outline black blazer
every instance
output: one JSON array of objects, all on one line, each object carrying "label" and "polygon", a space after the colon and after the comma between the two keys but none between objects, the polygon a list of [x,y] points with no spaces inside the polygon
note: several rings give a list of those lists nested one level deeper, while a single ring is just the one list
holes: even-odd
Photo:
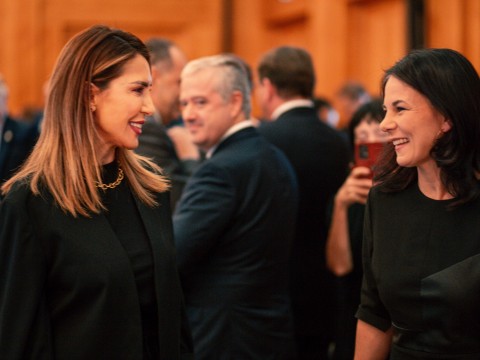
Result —
[{"label": "black blazer", "polygon": [[210,159],[206,160],[192,176],[187,184],[174,217],[174,227],[179,266],[194,343],[196,359],[290,359],[293,343],[288,285],[288,266],[297,208],[296,182],[293,171],[284,155],[260,136],[254,128],[250,127],[239,131],[220,143]]},{"label": "black blazer", "polygon": [[[0,206],[0,331],[0,358],[5,359],[141,359],[142,349],[142,330],[141,317],[134,276],[126,253],[104,215],[73,218],[54,205],[50,196],[33,196],[26,185],[19,185],[9,192]],[[137,200],[137,205],[153,250],[154,271],[158,308],[159,346],[162,359],[190,358],[191,350],[184,312],[182,294],[176,268],[168,193],[158,194],[159,207],[151,209]]]},{"label": "black blazer", "polygon": [[13,119],[7,116],[1,133],[2,139],[0,143],[0,184],[12,176],[14,172],[23,162],[29,154],[33,147],[38,136],[38,131],[36,126],[32,126]]},{"label": "black blazer", "polygon": [[347,143],[341,137],[338,132],[319,120],[314,109],[307,107],[296,107],[284,113],[273,122],[263,122],[258,130],[267,139],[283,151],[292,164],[298,178],[300,198],[292,262],[292,294],[298,327],[296,332],[306,336],[330,331],[326,322],[331,313],[329,297],[331,293],[325,261],[325,248],[327,233],[329,226],[327,212],[328,205],[347,175],[350,156]]}]

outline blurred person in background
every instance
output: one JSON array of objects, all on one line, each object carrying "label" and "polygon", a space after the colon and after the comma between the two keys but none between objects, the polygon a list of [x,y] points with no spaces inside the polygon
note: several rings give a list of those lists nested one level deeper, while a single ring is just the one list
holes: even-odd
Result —
[{"label": "blurred person in background", "polygon": [[[351,172],[335,196],[333,203],[332,217],[327,240],[326,251],[326,261],[328,269],[335,275],[336,294],[335,309],[335,331],[333,360],[353,360],[355,339],[356,323],[355,313],[360,302],[360,291],[363,273],[361,258],[365,204],[368,193],[373,184],[371,168],[354,164]],[[363,104],[354,114],[349,126],[349,132],[353,141],[352,148],[359,149],[360,145],[371,144],[375,145],[386,141],[386,134],[379,127],[384,115],[383,104],[379,99]],[[366,155],[373,156],[373,153]]]},{"label": "blurred person in background", "polygon": [[180,74],[187,61],[185,54],[177,45],[168,39],[160,38],[153,38],[145,42],[151,56],[152,68],[152,99],[155,110],[153,114],[147,118],[139,138],[139,145],[135,151],[140,154],[149,157],[164,170],[165,174],[171,181],[171,205],[173,210],[181,195],[184,185],[200,161],[200,154],[198,149],[193,143],[190,135],[183,125],[179,106]]},{"label": "blurred person in background", "polygon": [[337,128],[339,121],[339,113],[335,109],[332,104],[327,98],[321,97],[315,97],[313,101],[314,101],[314,107],[320,120],[324,122],[333,128]]},{"label": "blurred person in background", "polygon": [[257,98],[265,119],[271,120],[260,123],[258,130],[267,140],[282,150],[290,161],[298,178],[300,199],[292,253],[292,261],[290,270],[291,282],[290,292],[292,300],[296,341],[299,359],[327,359],[329,345],[332,339],[333,329],[333,308],[334,294],[333,279],[325,264],[325,246],[328,229],[327,210],[331,200],[347,176],[350,156],[347,145],[336,130],[321,121],[318,117],[312,100],[315,81],[315,74],[310,54],[302,48],[283,46],[271,50],[262,57],[257,68],[259,84],[256,89]]},{"label": "blurred person in background", "polygon": [[351,144],[352,139],[347,137],[349,136],[348,131],[349,124],[356,110],[363,104],[371,100],[371,96],[361,83],[353,81],[346,81],[340,88],[336,94],[335,100],[336,108],[338,111],[340,116],[338,128]]},{"label": "blurred person in background", "polygon": [[294,345],[289,285],[289,265],[298,201],[295,175],[285,155],[262,137],[249,119],[251,110],[250,89],[244,64],[237,57],[226,55],[199,58],[189,63],[182,72],[181,93],[180,98],[185,125],[192,135],[193,140],[206,154],[206,159],[188,181],[174,215],[174,225],[178,262],[194,344],[196,359],[294,359]]},{"label": "blurred person in background", "polygon": [[2,75],[0,73],[0,162],[0,185],[13,175],[26,158],[35,144],[38,134],[36,127],[20,120],[12,118],[8,113],[8,87]]}]

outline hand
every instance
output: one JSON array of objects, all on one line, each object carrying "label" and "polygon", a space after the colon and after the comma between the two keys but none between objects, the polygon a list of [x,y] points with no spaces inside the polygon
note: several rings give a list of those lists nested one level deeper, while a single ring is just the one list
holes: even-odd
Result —
[{"label": "hand", "polygon": [[369,191],[373,185],[373,181],[369,177],[371,174],[371,170],[366,167],[354,167],[342,186],[339,189],[335,197],[335,205],[338,206],[348,207],[355,203],[365,204],[368,196]]},{"label": "hand", "polygon": [[169,136],[174,144],[177,155],[181,160],[197,160],[201,157],[198,149],[193,143],[190,135],[187,129],[181,126],[175,126],[167,130]]}]

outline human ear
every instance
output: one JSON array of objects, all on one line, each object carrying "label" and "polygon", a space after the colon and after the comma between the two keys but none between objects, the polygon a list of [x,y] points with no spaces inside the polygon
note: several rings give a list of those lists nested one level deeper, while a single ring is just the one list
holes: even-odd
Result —
[{"label": "human ear", "polygon": [[100,90],[95,84],[91,83],[90,84],[90,101],[89,106],[91,111],[94,112],[96,109],[97,104],[98,100],[98,97],[101,91]]},{"label": "human ear", "polygon": [[275,88],[271,81],[268,78],[264,77],[261,81],[262,85],[264,88],[265,95],[268,100],[270,100],[273,96],[275,93]]},{"label": "human ear", "polygon": [[444,133],[445,133],[451,130],[452,126],[451,121],[448,119],[444,119],[444,120],[441,126],[441,132]]},{"label": "human ear", "polygon": [[242,110],[243,101],[244,101],[242,93],[239,91],[234,91],[231,96],[231,102],[232,108],[231,113],[232,117],[236,117]]}]

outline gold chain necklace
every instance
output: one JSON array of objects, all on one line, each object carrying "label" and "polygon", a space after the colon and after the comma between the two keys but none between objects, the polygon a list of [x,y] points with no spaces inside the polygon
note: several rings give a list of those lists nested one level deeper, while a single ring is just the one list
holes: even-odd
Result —
[{"label": "gold chain necklace", "polygon": [[119,166],[118,170],[118,174],[117,178],[114,182],[107,184],[96,182],[95,185],[97,188],[101,188],[103,190],[112,189],[116,187],[120,184],[124,177],[124,175],[123,171]]}]

